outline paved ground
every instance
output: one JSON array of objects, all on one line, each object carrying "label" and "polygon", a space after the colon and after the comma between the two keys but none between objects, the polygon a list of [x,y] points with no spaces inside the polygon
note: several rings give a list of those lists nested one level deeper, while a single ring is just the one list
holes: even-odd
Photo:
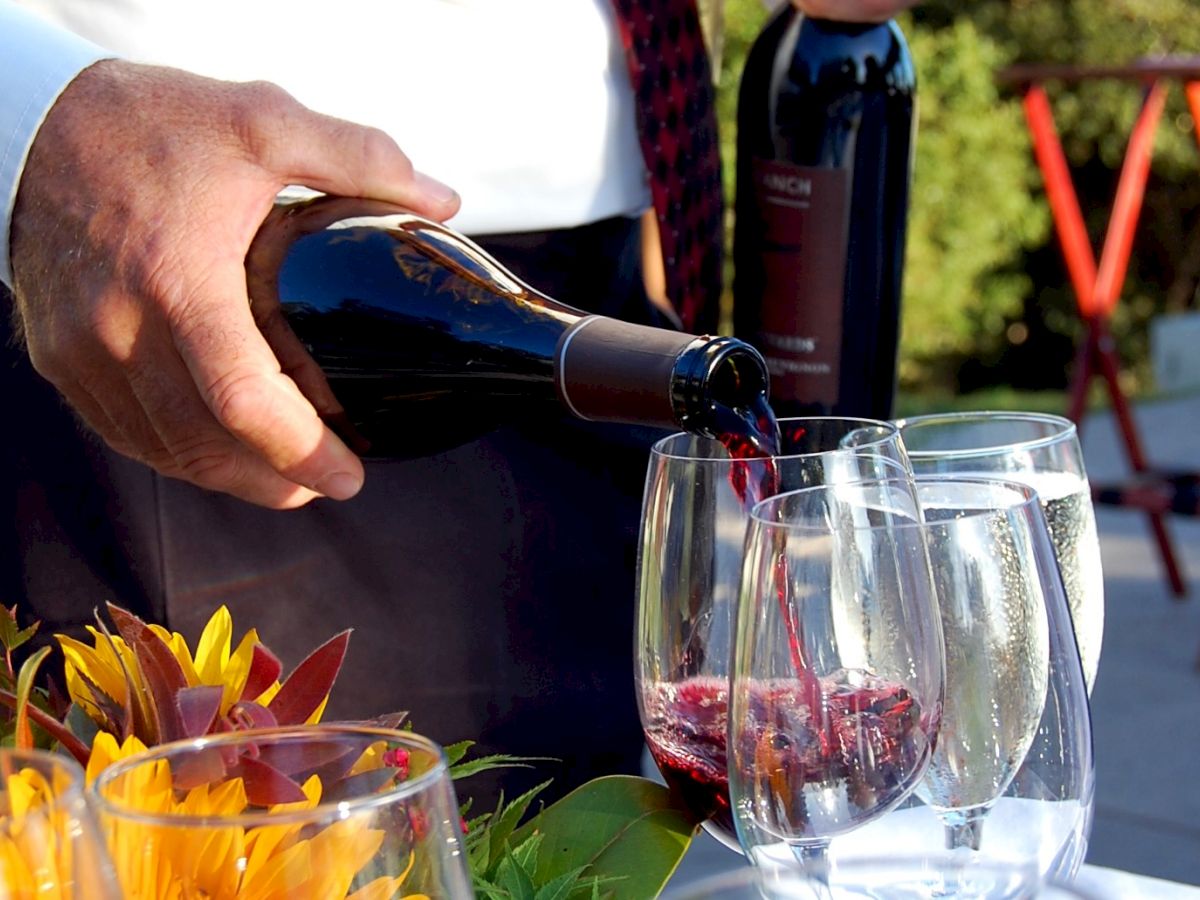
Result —
[{"label": "paved ground", "polygon": [[[1099,507],[1098,514],[1106,588],[1106,628],[1100,666],[1092,701],[1097,777],[1096,813],[1087,862],[1189,884],[1200,884],[1200,667],[1200,519],[1171,518],[1168,525],[1189,587],[1189,596],[1179,601],[1170,592],[1144,514],[1122,508]],[[1134,413],[1152,466],[1200,470],[1200,394],[1144,405]],[[1112,416],[1097,412],[1084,423],[1082,435],[1086,465],[1093,482],[1118,479],[1130,472]],[[703,835],[693,846],[675,879],[687,883],[711,872],[741,865],[741,858]]]},{"label": "paved ground", "polygon": [[[1115,507],[1098,508],[1106,589],[1106,628],[1099,672],[1092,700],[1097,769],[1096,815],[1088,862],[1200,885],[1200,641],[1200,519],[1172,517],[1167,523],[1190,591],[1181,601],[1171,594],[1144,514]],[[1200,471],[1200,394],[1141,406],[1134,415],[1152,466]],[[1089,475],[1097,483],[1129,472],[1113,417],[1098,414],[1084,422],[1082,438]]]}]

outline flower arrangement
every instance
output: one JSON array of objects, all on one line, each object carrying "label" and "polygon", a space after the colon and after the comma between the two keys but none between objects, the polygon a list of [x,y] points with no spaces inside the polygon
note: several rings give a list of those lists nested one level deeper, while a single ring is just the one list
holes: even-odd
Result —
[{"label": "flower arrangement", "polygon": [[[328,639],[285,676],[281,662],[252,629],[235,642],[232,618],[223,606],[213,614],[192,651],[184,638],[112,604],[88,631],[92,643],[57,634],[67,692],[37,686],[38,671],[54,648],[44,645],[15,667],[15,654],[34,637],[39,624],[19,627],[15,609],[0,608],[0,642],[5,654],[0,670],[0,701],[10,709],[0,735],[17,748],[54,748],[74,757],[85,770],[89,784],[118,763],[154,748],[195,738],[290,726],[299,730],[319,726],[348,647],[349,631]],[[163,768],[135,769],[136,779],[121,786],[142,808],[200,820],[237,818],[248,810],[268,810],[270,817],[198,837],[159,840],[149,831],[108,834],[116,868],[136,858],[143,867],[150,846],[156,897],[264,898],[282,896],[379,900],[420,895],[406,893],[405,882],[412,860],[387,877],[370,877],[366,864],[387,836],[381,830],[346,821],[315,830],[287,824],[289,815],[343,795],[349,786],[403,783],[419,767],[400,746],[373,740],[348,757],[293,760],[259,749],[211,757],[222,778],[219,789],[196,777],[192,788]],[[653,897],[659,892],[687,848],[698,824],[664,787],[642,778],[614,776],[596,779],[547,807],[536,801],[546,784],[475,816],[469,801],[461,805],[464,846],[476,897],[551,900]],[[456,783],[486,769],[534,762],[507,756],[471,757],[469,741],[443,748]],[[8,780],[6,797],[35,797],[38,784]],[[370,725],[384,729],[407,727],[404,713],[384,715]],[[0,861],[22,850],[0,837]],[[421,824],[409,815],[402,827],[416,829]]]}]

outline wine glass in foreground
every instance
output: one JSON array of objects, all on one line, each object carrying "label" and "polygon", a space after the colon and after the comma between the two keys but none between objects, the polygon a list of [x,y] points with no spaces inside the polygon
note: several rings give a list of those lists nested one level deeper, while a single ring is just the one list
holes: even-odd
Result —
[{"label": "wine glass in foreground", "polygon": [[[896,854],[927,855],[947,847],[971,860],[993,860],[1011,866],[1032,865],[1040,877],[1072,878],[1086,853],[1094,790],[1090,716],[1083,674],[1048,530],[1036,493],[1023,483],[960,476],[917,476],[916,484],[939,602],[946,657],[945,707],[931,765],[916,793],[927,805],[911,803],[835,844],[831,854],[839,865],[856,857],[875,855],[881,846]],[[940,885],[941,896],[1008,897],[1004,892],[990,893],[979,886]]]},{"label": "wine glass in foreground", "polygon": [[70,757],[39,750],[19,750],[6,748],[0,752],[0,898],[52,897],[74,900],[117,900],[121,897],[104,842],[86,800],[83,769]]},{"label": "wine glass in foreground", "polygon": [[1040,413],[990,411],[924,415],[898,421],[915,474],[950,473],[1002,477],[1027,484],[1038,490],[1065,587],[1089,692],[1094,685],[1102,643],[1104,616],[1104,589],[1099,542],[1092,499],[1076,427],[1068,418]]},{"label": "wine glass in foreground", "polygon": [[639,554],[635,666],[640,714],[648,747],[664,779],[684,796],[713,835],[733,849],[738,849],[729,808],[726,768],[727,687],[732,608],[740,579],[745,528],[753,503],[782,489],[885,475],[908,476],[907,462],[894,424],[871,420],[814,417],[781,421],[782,454],[768,458],[735,458],[723,442],[682,433],[665,438],[652,448],[643,502]]},{"label": "wine glass in foreground", "polygon": [[460,830],[458,810],[444,755],[437,745],[414,733],[364,726],[314,726],[241,731],[164,745],[112,764],[89,787],[127,898],[289,897],[366,898],[418,895],[437,900],[457,900],[473,896]]},{"label": "wine glass in foreground", "polygon": [[744,567],[736,618],[729,691],[729,789],[739,840],[749,860],[761,866],[801,865],[816,876],[825,869],[829,841],[884,815],[910,795],[929,765],[941,717],[945,672],[937,599],[925,541],[925,528],[907,479],[818,486],[778,495],[755,505],[746,531]]}]

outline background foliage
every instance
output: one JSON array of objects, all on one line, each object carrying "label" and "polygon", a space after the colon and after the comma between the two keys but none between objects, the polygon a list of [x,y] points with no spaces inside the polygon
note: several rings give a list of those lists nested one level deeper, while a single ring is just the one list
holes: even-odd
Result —
[{"label": "background foliage", "polygon": [[[997,82],[996,73],[1012,61],[1115,64],[1147,56],[1200,54],[1200,8],[1195,0],[927,0],[900,20],[918,68],[919,121],[906,268],[901,367],[901,393],[964,392],[1005,384],[1029,390],[1065,386],[1079,324],[1017,95]],[[1175,86],[1158,132],[1154,160],[1128,278],[1114,325],[1132,389],[1149,389],[1147,327],[1153,316],[1195,307],[1200,277],[1200,151],[1181,88]],[[1127,82],[1095,82],[1082,86],[1047,85],[1094,246],[1101,246],[1125,145],[1141,99],[1140,88]],[[769,15],[762,0],[726,0],[718,98],[728,194],[732,198],[737,83],[746,51]]]}]

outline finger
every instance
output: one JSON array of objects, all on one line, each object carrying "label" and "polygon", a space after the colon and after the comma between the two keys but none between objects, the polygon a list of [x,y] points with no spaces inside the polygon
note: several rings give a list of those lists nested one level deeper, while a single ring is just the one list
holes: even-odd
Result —
[{"label": "finger", "polygon": [[[115,452],[134,459],[140,459],[140,451],[122,428],[117,424],[117,420],[81,381],[71,381],[67,383],[55,385],[67,403],[84,425],[98,436]],[[98,391],[101,395],[113,400],[116,395],[110,391]]]},{"label": "finger", "polygon": [[290,326],[277,303],[264,302],[252,304],[252,313],[259,329],[278,361],[284,374],[293,380],[322,418],[342,413],[344,409],[329,384],[324,372],[312,357]]},{"label": "finger", "polygon": [[[173,341],[202,399],[218,423],[286,479],[335,499],[346,499],[358,492],[363,480],[362,462],[322,423],[311,403],[280,369],[279,363],[254,323],[245,294],[245,272],[240,265],[215,268],[190,301],[177,311],[172,326]],[[243,302],[230,302],[240,296]]]},{"label": "finger", "polygon": [[382,131],[313,112],[287,98],[284,102],[286,115],[256,119],[258,126],[268,131],[283,130],[258,144],[264,155],[261,163],[279,176],[284,183],[296,183],[329,193],[378,199],[395,203],[421,215],[443,222],[459,210],[460,198],[453,189],[422,173],[415,171],[411,162],[392,138]]},{"label": "finger", "polygon": [[130,385],[158,439],[159,455],[147,461],[164,474],[184,479],[201,487],[230,494],[262,506],[279,509],[297,507],[320,495],[282,476],[222,427],[202,400],[183,361],[172,352],[160,352],[162,348],[171,348],[169,335],[145,344],[152,350],[144,357],[131,360],[129,365]]}]

